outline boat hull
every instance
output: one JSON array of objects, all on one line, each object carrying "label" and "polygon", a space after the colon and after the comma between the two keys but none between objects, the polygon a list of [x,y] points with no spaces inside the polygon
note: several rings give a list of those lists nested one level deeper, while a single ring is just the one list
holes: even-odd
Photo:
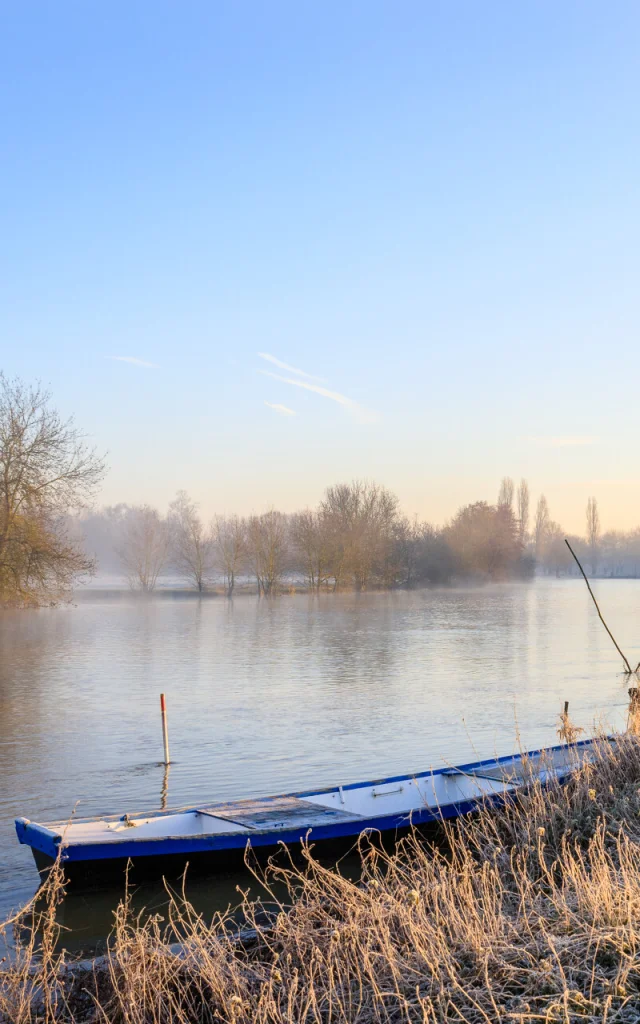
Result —
[{"label": "boat hull", "polygon": [[[301,842],[286,844],[286,851],[282,844],[273,842],[257,847],[252,846],[249,854],[243,849],[200,851],[189,855],[169,853],[155,856],[62,862],[61,866],[66,890],[75,892],[98,889],[119,888],[126,882],[131,886],[165,879],[170,882],[182,879],[186,871],[189,878],[195,878],[234,875],[243,870],[249,857],[251,863],[262,865],[280,856],[299,864],[303,863]],[[308,837],[315,855],[325,863],[335,863],[354,849],[360,840],[359,836],[350,835],[342,838],[324,839],[317,842]],[[366,842],[390,851],[414,828],[406,825],[393,830],[368,834]],[[33,857],[42,882],[46,880],[55,861],[47,855],[32,849]],[[431,822],[416,827],[427,841],[435,842],[441,831],[441,823]]]},{"label": "boat hull", "polygon": [[[390,848],[416,827],[424,836],[434,836],[441,828],[443,819],[458,817],[478,810],[479,801],[470,801],[442,809],[439,815],[427,810],[397,817],[392,821],[386,816],[368,821],[320,829],[301,828],[273,834],[231,837],[215,837],[205,849],[201,837],[163,840],[145,844],[133,841],[115,856],[113,844],[104,844],[104,848],[88,850],[66,846],[59,857],[66,884],[74,888],[92,888],[121,884],[126,878],[132,885],[149,880],[181,878],[186,868],[190,876],[230,872],[242,867],[248,856],[259,863],[264,863],[284,850],[295,859],[304,842],[310,844],[316,853],[326,858],[340,857],[365,835],[368,842]],[[46,878],[57,859],[54,849],[49,853],[31,846],[34,861],[42,879]],[[506,795],[500,794],[482,802],[483,806],[503,804]]]}]

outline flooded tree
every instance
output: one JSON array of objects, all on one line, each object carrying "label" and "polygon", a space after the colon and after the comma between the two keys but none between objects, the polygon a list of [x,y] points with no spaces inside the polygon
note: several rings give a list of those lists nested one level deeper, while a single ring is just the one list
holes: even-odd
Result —
[{"label": "flooded tree", "polygon": [[232,598],[237,576],[245,566],[247,558],[247,525],[244,519],[236,515],[223,516],[218,514],[214,519],[212,527],[215,548],[214,561],[216,566],[224,576],[227,596]]},{"label": "flooded tree", "polygon": [[124,519],[119,554],[131,589],[139,589],[146,593],[151,593],[155,588],[159,577],[166,568],[170,555],[170,536],[167,522],[162,518],[157,510],[147,505],[129,508]]},{"label": "flooded tree", "polygon": [[287,518],[274,508],[263,514],[250,516],[247,526],[247,548],[249,562],[257,583],[258,593],[266,596],[276,593],[281,584],[288,562],[288,541]]},{"label": "flooded tree", "polygon": [[390,552],[394,544],[394,529],[399,517],[397,497],[385,488],[375,483],[356,480],[349,484],[341,484],[328,488],[318,510],[325,524],[330,551],[330,571],[336,587],[349,583],[357,590],[364,590],[371,582],[380,582],[385,573]]},{"label": "flooded tree", "polygon": [[31,386],[18,381],[10,381],[0,372],[0,605],[37,605],[58,600],[69,592],[79,577],[93,573],[94,564],[70,533],[69,517],[88,505],[104,475],[104,462],[87,443],[72,419],[64,420],[50,404],[51,395],[39,385]]},{"label": "flooded tree", "polygon": [[319,590],[331,580],[331,537],[328,520],[319,510],[306,509],[291,516],[290,521],[290,530],[294,565],[302,575],[307,586],[313,590]]},{"label": "flooded tree", "polygon": [[171,561],[178,575],[201,593],[205,590],[213,572],[214,552],[214,541],[211,530],[204,526],[195,503],[191,500],[185,491],[179,491],[175,499],[169,507],[168,523],[171,547]]}]

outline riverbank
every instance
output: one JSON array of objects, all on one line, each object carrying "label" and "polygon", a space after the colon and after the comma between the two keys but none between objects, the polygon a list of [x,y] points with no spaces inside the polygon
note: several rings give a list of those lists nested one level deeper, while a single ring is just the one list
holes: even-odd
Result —
[{"label": "riverbank", "polygon": [[[311,588],[303,579],[296,577],[282,581],[270,596],[305,595],[312,597],[335,596],[358,596],[364,594],[391,595],[400,593],[445,592],[474,589],[480,590],[495,586],[523,585],[530,586],[537,581],[559,579],[582,584],[582,578],[577,574],[568,573],[561,576],[542,575],[519,581],[496,581],[481,575],[458,578],[453,577],[445,583],[440,582],[434,583],[424,582],[415,586],[400,584],[391,586],[373,585],[360,591],[352,587],[327,585]],[[120,599],[146,601],[158,599],[183,600],[199,600],[263,596],[254,582],[246,580],[236,584],[231,595],[223,583],[211,584],[200,591],[185,584],[160,580],[152,592],[146,592],[128,587],[125,581],[119,579],[105,583],[99,580],[73,591],[68,603],[74,603],[85,600],[109,600]],[[601,582],[637,581],[638,577],[629,575],[590,575],[589,580]]]},{"label": "riverbank", "polygon": [[245,902],[242,913],[256,934],[249,944],[238,943],[232,918],[219,914],[210,926],[176,896],[165,919],[132,917],[125,903],[119,909],[108,955],[89,970],[69,971],[65,954],[56,952],[55,893],[41,922],[42,954],[28,943],[0,978],[0,1021],[4,1024],[111,1022],[249,1022],[510,1021],[636,1020],[640,986],[640,923],[640,740],[626,735],[613,747],[603,742],[597,763],[586,768],[565,787],[544,791],[537,783],[520,804],[501,813],[488,812],[447,827],[448,849],[428,849],[415,834],[391,855],[363,845],[363,876],[357,884],[317,864],[311,850],[304,869],[293,864],[273,870],[273,880],[286,885],[289,897],[267,925],[261,903]]}]

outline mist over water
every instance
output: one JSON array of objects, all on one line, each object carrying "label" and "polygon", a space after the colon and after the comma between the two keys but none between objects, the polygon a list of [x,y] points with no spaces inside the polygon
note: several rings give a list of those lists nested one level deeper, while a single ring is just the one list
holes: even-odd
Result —
[{"label": "mist over water", "polygon": [[[0,914],[28,899],[38,882],[30,851],[17,843],[12,820],[19,814],[40,822],[67,817],[77,804],[79,814],[127,812],[160,807],[163,778],[159,693],[167,693],[172,764],[168,782],[168,806],[172,806],[363,780],[513,751],[517,724],[524,745],[554,744],[561,701],[569,699],[572,718],[588,730],[601,715],[612,727],[624,724],[626,689],[619,658],[599,623],[584,584],[576,580],[537,580],[531,583],[387,593],[196,600],[83,594],[75,606],[3,614],[0,629]],[[605,616],[633,665],[640,659],[640,581],[614,580],[593,583]]]}]

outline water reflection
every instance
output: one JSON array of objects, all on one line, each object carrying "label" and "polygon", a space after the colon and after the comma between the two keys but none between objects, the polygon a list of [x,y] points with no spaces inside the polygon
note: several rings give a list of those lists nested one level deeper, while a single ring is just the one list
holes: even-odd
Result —
[{"label": "water reflection", "polygon": [[168,763],[164,765],[163,779],[160,800],[160,810],[166,810],[168,805],[168,792],[169,780],[170,764]]}]

